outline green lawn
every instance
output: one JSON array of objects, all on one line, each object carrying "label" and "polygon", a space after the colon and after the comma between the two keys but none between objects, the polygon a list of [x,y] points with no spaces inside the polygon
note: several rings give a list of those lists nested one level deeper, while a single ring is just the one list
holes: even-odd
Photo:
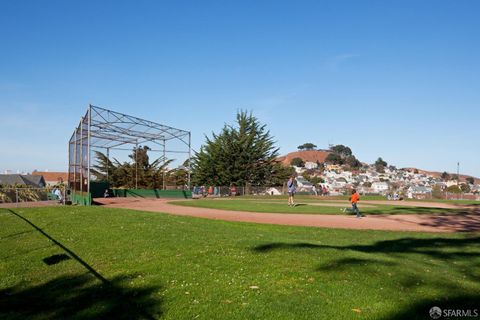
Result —
[{"label": "green lawn", "polygon": [[[256,200],[248,199],[234,199],[230,200],[208,199],[201,199],[192,201],[174,201],[169,203],[184,206],[219,209],[239,211],[278,213],[315,214],[327,214],[346,215],[343,211],[343,207],[333,206],[315,206],[314,203],[320,203],[328,205],[328,201],[297,200],[297,206],[293,207],[289,207],[285,201],[260,199]],[[457,209],[427,208],[423,207],[416,207],[396,205],[374,205],[370,204],[363,206],[360,200],[359,207],[360,211],[366,215],[391,214],[453,214],[466,212],[465,210]],[[345,208],[350,207],[349,203],[345,202]]]},{"label": "green lawn", "polygon": [[345,230],[263,225],[217,221],[127,210],[96,207],[56,207],[52,208],[0,210],[0,319],[87,319],[91,318],[124,319],[154,318],[177,319],[426,319],[430,307],[477,307],[480,300],[480,234],[433,234]]},{"label": "green lawn", "polygon": [[[325,196],[303,195],[299,195],[295,195],[295,199],[304,201],[305,200],[335,200],[333,201],[342,200],[348,200],[350,196]],[[268,200],[275,199],[282,199],[287,200],[289,196],[285,195],[246,195],[244,196],[238,196],[234,198],[239,199],[270,199]],[[369,200],[387,200],[386,196],[374,195],[361,196],[361,199],[366,201]]]},{"label": "green lawn", "polygon": [[413,199],[405,199],[408,201],[416,201],[427,202],[444,203],[460,205],[480,205],[480,201],[470,200],[457,200],[453,199],[449,200],[441,199],[428,199],[422,200],[424,199],[419,200]]},{"label": "green lawn", "polygon": [[[404,198],[403,201],[428,202],[447,203],[451,204],[468,205],[480,205],[480,201],[470,200],[462,200],[426,199],[412,199]],[[329,196],[325,197],[321,196],[303,195],[296,195],[296,200],[306,201],[310,200],[317,201],[327,201],[332,200],[336,201],[341,200],[348,200],[350,196]],[[234,198],[243,200],[249,199],[256,200],[260,199],[277,200],[285,200],[289,197],[286,195],[273,196],[267,195],[249,195],[247,196],[241,196]],[[360,195],[362,201],[388,200],[386,196],[376,195],[368,195],[366,196]],[[397,203],[397,201],[391,201]]]}]

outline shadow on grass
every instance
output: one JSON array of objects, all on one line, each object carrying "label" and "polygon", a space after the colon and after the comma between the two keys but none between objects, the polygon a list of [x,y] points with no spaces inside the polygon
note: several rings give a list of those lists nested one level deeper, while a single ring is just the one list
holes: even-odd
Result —
[{"label": "shadow on grass", "polygon": [[341,259],[338,259],[319,267],[317,271],[338,271],[350,268],[352,266],[363,266],[373,264],[378,264],[386,266],[394,266],[397,264],[391,261],[387,261],[376,259],[372,259],[350,258],[345,258]]},{"label": "shadow on grass", "polygon": [[396,206],[386,209],[376,209],[364,208],[363,211],[360,204],[359,208],[361,212],[370,215],[386,215],[384,214],[393,215],[409,214],[430,215],[436,214],[445,215],[470,214],[473,213],[473,210],[471,211],[467,209],[456,209],[434,208],[422,207],[400,206]]},{"label": "shadow on grass", "polygon": [[476,232],[480,231],[480,214],[476,213],[477,214],[465,213],[461,213],[454,216],[444,215],[440,215],[429,218],[419,224],[423,226],[434,227],[440,227],[453,228],[459,232]]},{"label": "shadow on grass", "polygon": [[[149,310],[154,306],[158,307],[160,302],[151,298],[151,294],[161,288],[151,287],[139,289],[129,289],[122,284],[133,276],[117,277],[109,281],[75,253],[29,220],[12,210],[7,210],[28,224],[65,252],[66,253],[48,257],[43,261],[47,264],[53,265],[64,260],[73,258],[89,272],[85,275],[60,277],[39,286],[26,288],[12,287],[0,291],[0,318],[18,319],[31,318],[75,318],[84,319],[100,318],[111,319],[154,319]],[[156,311],[157,315],[162,312]]]},{"label": "shadow on grass", "polygon": [[[438,319],[470,319],[474,314],[475,308],[480,317],[480,294],[476,293],[472,293],[470,294],[458,294],[448,297],[444,297],[437,299],[426,299],[418,301],[403,308],[400,307],[396,313],[390,314],[382,319],[389,320],[432,319],[430,315],[430,311],[433,307],[437,307],[441,309],[441,317]],[[458,312],[457,310],[468,312],[470,311],[471,317],[463,316],[458,317],[452,316],[452,312]]]},{"label": "shadow on grass", "polygon": [[[254,247],[252,251],[263,253],[275,250],[308,248],[315,249],[324,249],[347,250],[368,253],[398,254],[400,253],[417,254],[421,254],[440,259],[454,259],[460,257],[478,257],[480,253],[480,236],[457,238],[453,239],[445,238],[430,238],[426,239],[412,238],[404,238],[389,240],[378,241],[371,245],[353,245],[343,246],[306,243],[288,243],[278,242],[265,244]],[[476,246],[475,252],[465,251],[466,246]]]},{"label": "shadow on grass", "polygon": [[11,287],[0,291],[0,319],[69,319],[73,318],[80,319],[155,319],[151,314],[155,313],[155,317],[160,317],[161,313],[158,306],[162,303],[152,298],[153,294],[160,289],[156,287],[128,288],[122,284],[133,277],[117,277],[108,282],[108,286],[98,281],[88,273],[83,275],[64,276],[56,278],[38,286],[22,287]]},{"label": "shadow on grass", "polygon": [[64,254],[55,254],[53,255],[52,255],[43,259],[43,262],[47,265],[54,265],[66,260],[70,260],[71,259],[68,255]]},{"label": "shadow on grass", "polygon": [[[480,282],[479,268],[480,244],[480,235],[462,238],[450,239],[441,237],[428,239],[416,238],[404,238],[378,241],[368,245],[327,245],[304,242],[291,243],[277,242],[263,244],[252,248],[253,251],[262,254],[280,250],[335,250],[331,254],[332,260],[328,259],[315,270],[320,272],[343,273],[354,270],[359,272],[385,278],[387,282],[393,281],[408,291],[413,291],[423,287],[423,290],[434,289],[443,293],[434,299],[417,299],[406,305],[398,304],[398,309],[383,319],[430,319],[429,310],[436,305],[442,309],[477,309],[480,313],[480,294],[476,292],[470,292],[460,285],[457,280],[448,281],[443,274],[439,274],[437,279],[428,278],[425,284],[423,274],[417,270],[421,265],[411,269],[404,266],[404,262],[410,259],[418,261],[427,269],[431,259],[440,260],[434,263],[447,264],[453,270],[463,277],[463,281]],[[344,257],[353,252],[372,255],[359,257]],[[389,280],[389,276],[392,276],[394,280]],[[391,270],[392,274],[385,274]],[[384,269],[378,268],[385,265]],[[337,251],[345,252],[344,254]]]}]

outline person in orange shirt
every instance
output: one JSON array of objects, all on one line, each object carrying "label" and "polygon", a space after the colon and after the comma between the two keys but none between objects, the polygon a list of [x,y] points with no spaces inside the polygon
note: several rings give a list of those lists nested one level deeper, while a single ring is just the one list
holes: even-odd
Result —
[{"label": "person in orange shirt", "polygon": [[360,199],[358,192],[354,189],[352,189],[352,194],[350,198],[351,206],[352,204],[352,209],[353,213],[355,213],[357,218],[361,218],[361,215],[359,210],[357,204]]}]

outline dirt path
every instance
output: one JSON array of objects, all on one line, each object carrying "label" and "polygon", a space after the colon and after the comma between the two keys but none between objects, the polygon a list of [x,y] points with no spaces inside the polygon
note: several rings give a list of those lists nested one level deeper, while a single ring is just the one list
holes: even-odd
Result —
[{"label": "dirt path", "polygon": [[137,210],[167,213],[177,215],[232,221],[301,226],[336,228],[406,231],[439,232],[463,232],[480,231],[480,214],[448,215],[393,215],[369,216],[358,219],[353,216],[333,215],[291,214],[245,212],[180,206],[167,203],[172,200],[158,199],[116,198],[96,199],[95,200],[107,207],[132,209]]}]

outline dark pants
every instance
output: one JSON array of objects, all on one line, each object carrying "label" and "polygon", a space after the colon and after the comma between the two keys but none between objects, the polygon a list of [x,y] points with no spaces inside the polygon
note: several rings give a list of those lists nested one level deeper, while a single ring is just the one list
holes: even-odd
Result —
[{"label": "dark pants", "polygon": [[353,213],[355,213],[357,217],[361,216],[361,215],[356,203],[352,203],[352,209]]}]

